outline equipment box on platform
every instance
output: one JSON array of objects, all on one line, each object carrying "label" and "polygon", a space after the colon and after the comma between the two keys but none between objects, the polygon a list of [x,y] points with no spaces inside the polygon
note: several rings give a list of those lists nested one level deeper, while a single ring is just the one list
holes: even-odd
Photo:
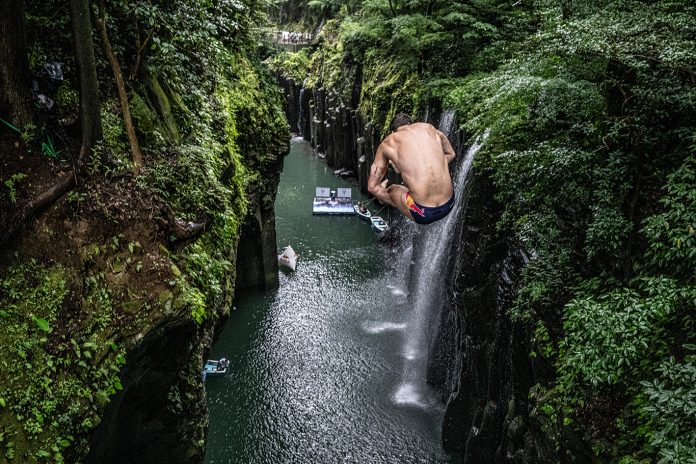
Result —
[{"label": "equipment box on platform", "polygon": [[317,187],[315,197],[313,201],[313,214],[318,215],[354,215],[355,213],[353,206],[351,188],[339,188],[333,191],[325,187]]}]

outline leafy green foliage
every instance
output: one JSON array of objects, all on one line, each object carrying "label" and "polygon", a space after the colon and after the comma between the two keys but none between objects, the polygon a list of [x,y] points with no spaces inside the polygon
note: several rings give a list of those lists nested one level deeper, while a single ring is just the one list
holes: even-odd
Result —
[{"label": "leafy green foliage", "polygon": [[212,98],[205,98],[204,94],[197,92],[186,95],[187,105],[198,117],[188,121],[186,142],[170,147],[166,157],[157,160],[156,164],[147,172],[143,181],[172,207],[182,219],[200,221],[208,217],[212,223],[207,233],[196,242],[189,245],[178,256],[187,281],[182,286],[186,302],[190,303],[192,319],[200,323],[218,307],[228,305],[222,298],[231,296],[229,290],[233,276],[233,267],[229,259],[240,233],[240,227],[248,209],[247,188],[259,181],[258,171],[264,164],[267,156],[281,151],[288,138],[279,92],[271,92],[270,76],[260,69],[260,65],[241,56],[228,53],[223,58],[228,65],[224,74],[218,76],[219,84]]},{"label": "leafy green foliage", "polygon": [[271,70],[280,72],[285,76],[292,79],[296,82],[301,83],[306,77],[309,67],[309,57],[307,51],[309,49],[304,49],[297,52],[281,52],[274,55],[265,62]]},{"label": "leafy green foliage", "polygon": [[[421,87],[429,82],[484,69],[490,69],[515,48],[510,46],[512,40],[517,40],[530,30],[527,6],[494,0],[489,0],[470,3],[448,2],[367,0],[360,2],[350,2],[340,9],[330,1],[297,3],[300,8],[321,8],[325,17],[335,18],[324,23],[318,39],[321,45],[310,58],[309,73],[305,86],[331,88],[338,92],[341,103],[350,104],[355,80],[361,80],[370,85],[363,85],[360,107],[375,127],[386,128],[386,121],[396,112],[422,109],[424,102]],[[279,67],[298,81],[294,59],[273,58],[274,67]],[[291,12],[296,5],[285,2],[285,9]],[[497,50],[484,56],[484,51],[490,49]]]},{"label": "leafy green foliage", "polygon": [[125,362],[122,349],[110,341],[104,341],[104,327],[96,330],[86,338],[66,338],[64,331],[71,321],[66,321],[64,311],[72,290],[69,286],[68,273],[60,266],[45,267],[33,260],[25,264],[11,267],[4,278],[0,280],[0,307],[4,308],[0,315],[0,442],[6,460],[13,461],[16,456],[29,457],[31,463],[48,457],[54,462],[63,463],[65,450],[75,445],[84,446],[86,441],[74,437],[91,430],[98,420],[95,413],[97,407],[103,407],[110,396],[122,387],[118,375],[121,367]]},{"label": "leafy green foliage", "polygon": [[281,26],[288,30],[316,30],[323,21],[336,17],[343,17],[355,14],[363,2],[360,0],[306,0],[289,2],[286,0],[266,0],[266,6],[267,10],[273,23]]},{"label": "leafy green foliage", "polygon": [[[79,173],[79,190],[69,194],[64,202],[72,212],[60,218],[73,241],[60,241],[61,245],[83,242],[85,247],[53,258],[61,264],[32,262],[13,264],[0,280],[0,449],[1,462],[60,462],[81,460],[88,449],[88,439],[112,395],[124,388],[118,376],[125,363],[125,348],[117,345],[109,338],[117,334],[129,348],[138,343],[138,338],[168,317],[189,317],[201,326],[213,323],[230,307],[235,270],[232,261],[252,192],[264,195],[261,173],[278,162],[290,139],[278,89],[259,57],[265,4],[253,1],[121,1],[105,2],[109,37],[122,68],[145,161],[141,177],[133,179],[128,176],[129,150],[110,68],[97,40],[95,50],[102,102],[102,137],[85,173]],[[27,5],[32,69],[38,73],[46,60],[64,62],[65,81],[54,90],[61,124],[73,124],[79,110],[69,8],[55,0],[40,0]],[[182,241],[162,233],[173,219],[205,223],[203,235]],[[201,379],[196,375],[185,380],[192,391],[181,391],[182,401],[190,402]],[[29,240],[48,240],[54,232],[43,225]],[[26,131],[27,142],[38,144],[46,139],[41,131]],[[84,213],[98,211],[104,217],[90,218]],[[21,178],[8,188],[12,196]]]},{"label": "leafy green foliage", "polygon": [[[566,307],[564,325],[565,337],[561,345],[563,353],[560,369],[566,383],[583,383],[595,387],[602,384],[609,385],[631,381],[640,376],[645,364],[649,364],[655,358],[659,359],[668,353],[667,339],[669,322],[688,297],[688,292],[681,291],[674,280],[665,278],[644,278],[632,283],[634,288],[617,288],[598,296],[590,291],[571,300]],[[599,282],[589,281],[589,287],[602,286]]]},{"label": "leafy green foliage", "polygon": [[692,462],[696,453],[696,356],[694,352],[696,346],[690,345],[685,347],[689,352],[682,362],[678,362],[674,357],[670,357],[661,363],[657,370],[658,377],[651,382],[647,381],[642,382],[649,401],[645,409],[650,414],[657,425],[655,433],[652,438],[652,444],[660,449],[660,464],[673,463],[687,463]]},{"label": "leafy green foliage", "polygon": [[[670,433],[666,423],[645,419],[656,407],[642,400],[644,393],[639,384],[653,378],[655,369],[693,340],[694,277],[693,268],[694,190],[693,155],[686,142],[695,131],[694,84],[678,70],[686,57],[696,58],[685,37],[696,27],[692,13],[672,1],[659,4],[604,2],[599,9],[562,8],[550,1],[538,33],[529,37],[526,49],[515,58],[486,74],[473,74],[460,81],[452,81],[446,104],[457,108],[467,132],[491,131],[477,162],[480,168],[490,170],[504,211],[500,230],[511,231],[531,254],[512,315],[533,325],[535,351],[556,364],[560,378],[542,402],[561,424],[582,417],[578,430],[592,430],[594,417],[583,411],[598,398],[620,405],[616,418],[622,446],[607,447],[599,437],[618,433],[615,429],[595,433],[595,452],[607,459],[649,452],[649,443],[667,460],[688,454],[690,443]],[[685,415],[674,419],[688,428],[691,420]]]},{"label": "leafy green foliage", "polygon": [[696,259],[696,187],[696,159],[692,156],[687,158],[679,169],[669,177],[666,186],[666,195],[661,198],[660,202],[664,208],[662,212],[648,218],[644,222],[643,232],[651,240],[647,254],[648,262],[657,269],[667,271],[686,278],[693,278],[694,268],[693,264]]},{"label": "leafy green foliage", "polygon": [[7,187],[10,200],[12,203],[16,203],[17,199],[17,186],[22,180],[26,179],[27,175],[23,173],[14,173],[9,179],[4,182],[5,187]]}]

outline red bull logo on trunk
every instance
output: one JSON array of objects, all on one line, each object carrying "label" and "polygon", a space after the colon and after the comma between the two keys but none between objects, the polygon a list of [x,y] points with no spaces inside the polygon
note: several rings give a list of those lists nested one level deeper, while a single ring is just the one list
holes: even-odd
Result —
[{"label": "red bull logo on trunk", "polygon": [[419,215],[424,218],[425,216],[425,211],[417,205],[416,204],[409,193],[407,193],[406,196],[406,204],[409,210]]}]

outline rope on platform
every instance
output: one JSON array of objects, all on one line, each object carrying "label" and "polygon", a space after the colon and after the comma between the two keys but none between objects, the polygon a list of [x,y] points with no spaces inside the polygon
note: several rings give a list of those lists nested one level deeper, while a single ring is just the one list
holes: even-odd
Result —
[{"label": "rope on platform", "polygon": [[368,202],[358,201],[355,203],[359,204],[364,204],[362,205],[366,206],[373,202],[376,198],[377,197],[373,197],[373,198],[367,201]]},{"label": "rope on platform", "polygon": [[372,216],[377,215],[388,206],[390,205],[384,204],[379,210],[372,214],[374,215]]}]

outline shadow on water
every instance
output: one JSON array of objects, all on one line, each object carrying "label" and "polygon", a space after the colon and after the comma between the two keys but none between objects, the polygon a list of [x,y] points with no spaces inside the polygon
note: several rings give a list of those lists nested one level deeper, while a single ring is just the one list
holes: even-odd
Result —
[{"label": "shadow on water", "polygon": [[294,139],[290,155],[286,159],[276,204],[278,244],[282,249],[290,243],[301,257],[295,273],[280,272],[280,287],[274,292],[239,294],[230,318],[210,356],[231,358],[231,371],[225,376],[206,380],[210,420],[206,463],[453,463],[459,461],[442,450],[439,431],[444,407],[433,390],[421,389],[418,393],[432,399],[422,405],[400,404],[393,397],[402,381],[408,354],[402,349],[409,335],[412,310],[401,280],[407,271],[378,242],[369,224],[354,217],[320,217],[311,215],[311,203],[315,186],[341,187],[349,186],[313,155],[307,143]]}]

